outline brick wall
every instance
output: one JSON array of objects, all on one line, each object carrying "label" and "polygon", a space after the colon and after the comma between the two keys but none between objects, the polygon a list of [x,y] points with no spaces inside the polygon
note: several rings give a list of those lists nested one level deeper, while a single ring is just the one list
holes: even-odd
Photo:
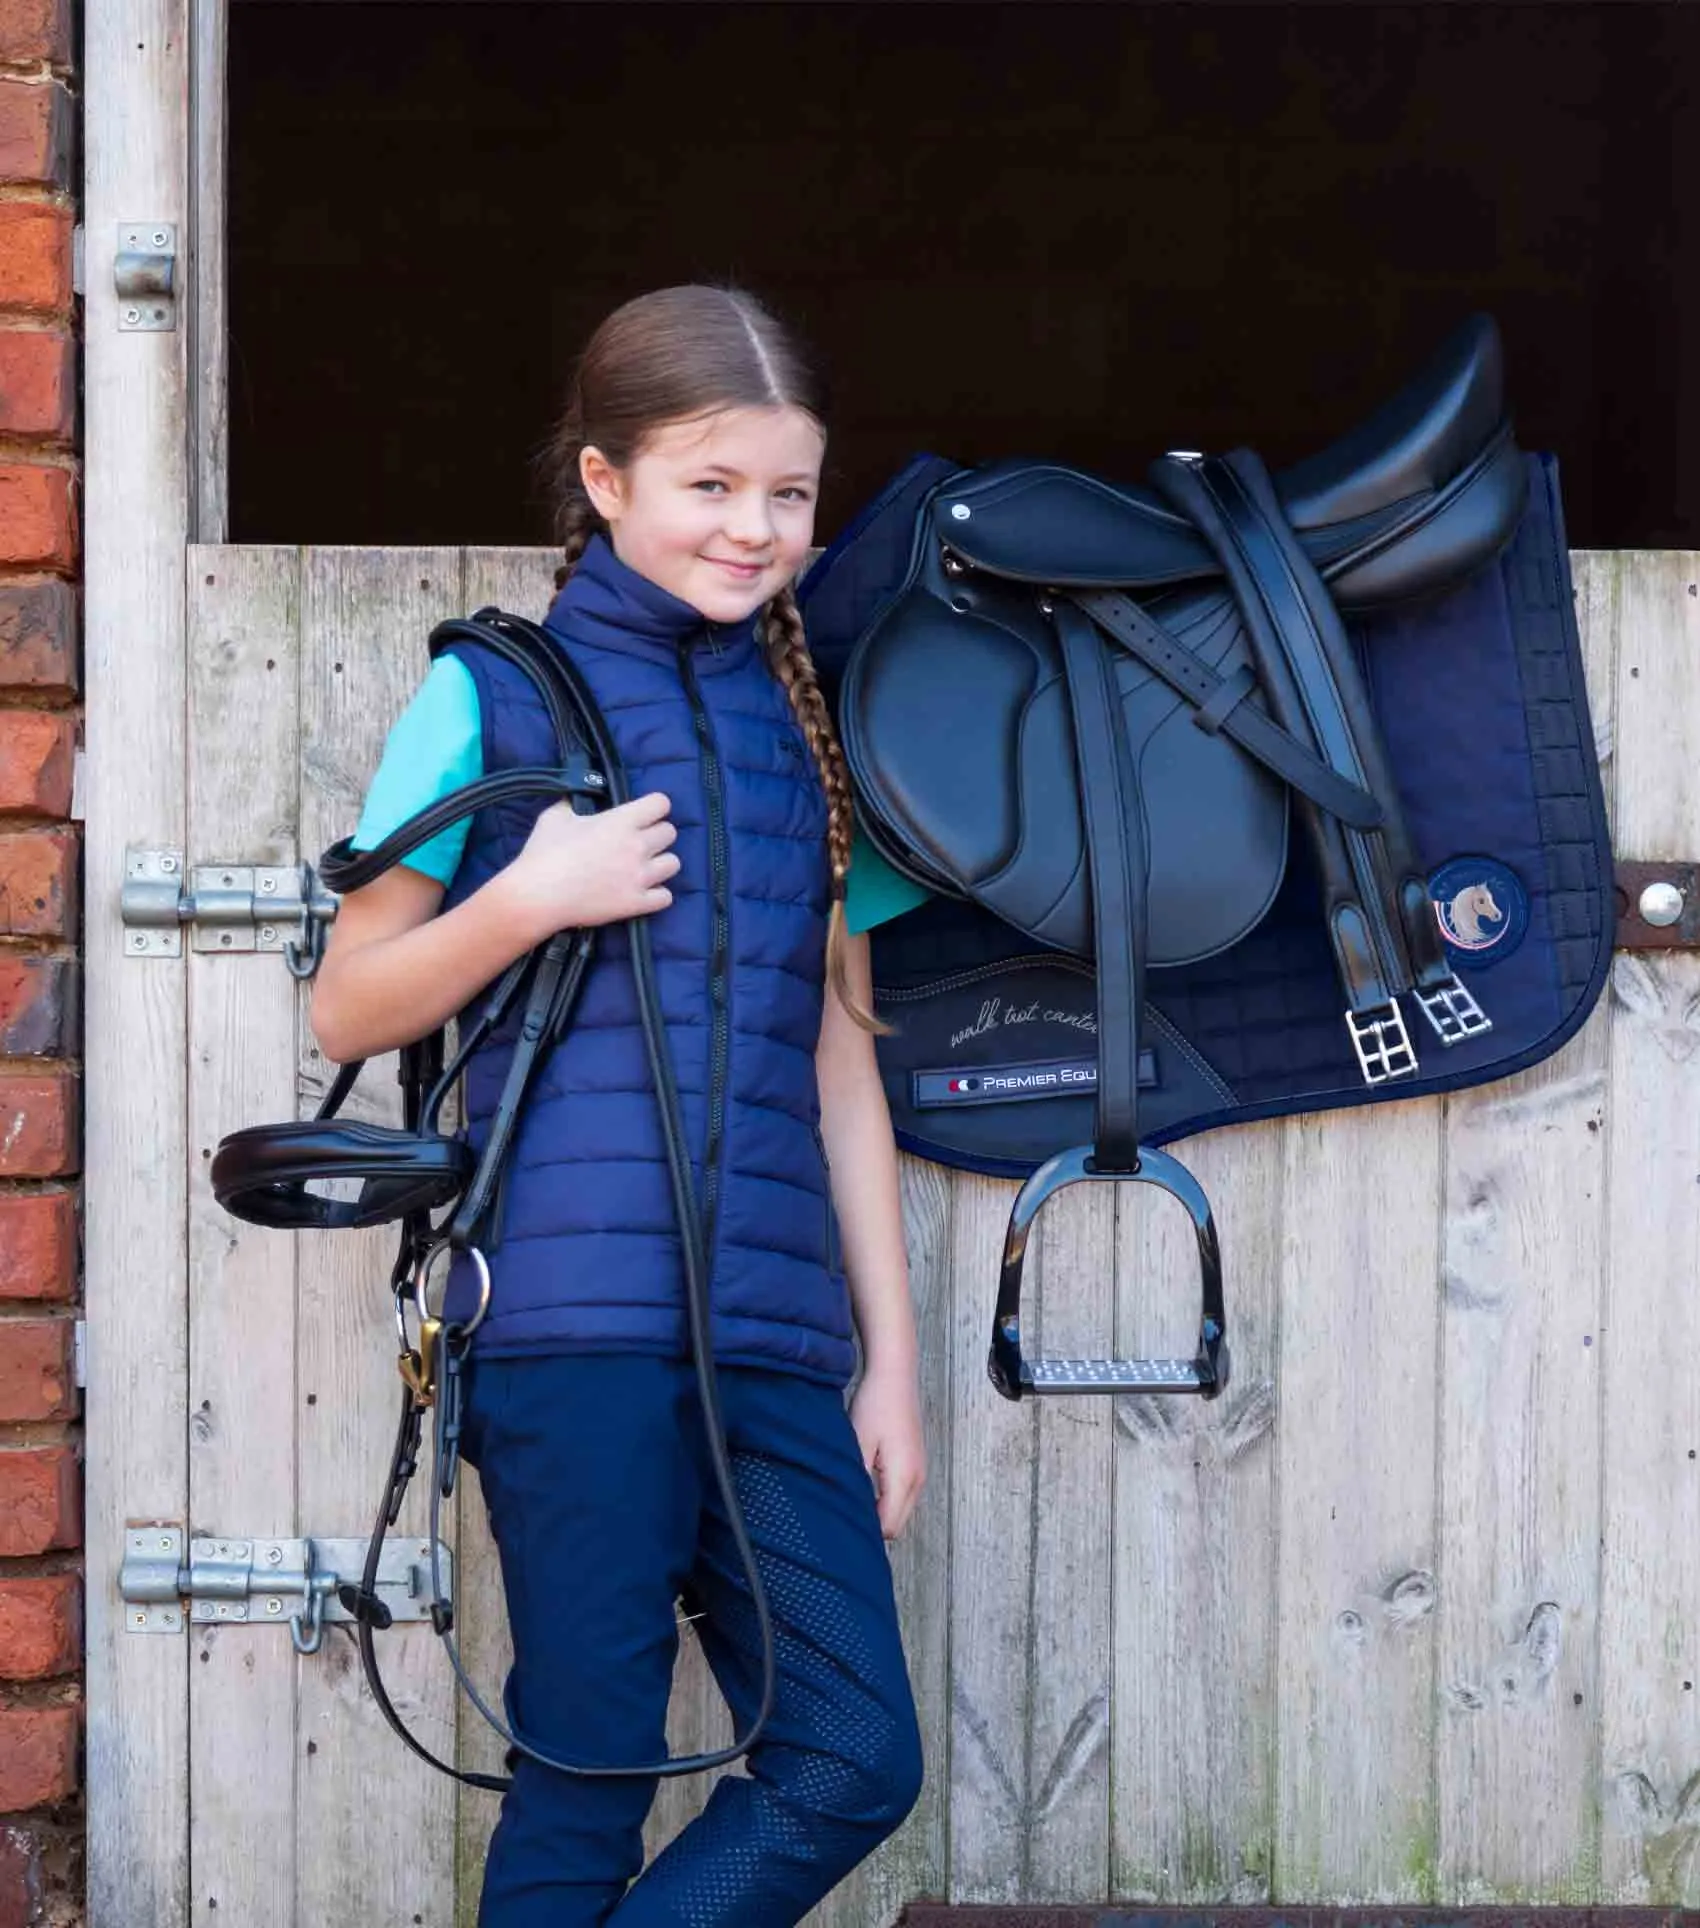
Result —
[{"label": "brick wall", "polygon": [[78,707],[79,434],[77,317],[71,283],[78,119],[71,0],[0,0],[0,1928],[58,1928],[81,1920],[81,1466],[72,1338],[77,1306],[80,1101],[79,835],[70,818]]}]

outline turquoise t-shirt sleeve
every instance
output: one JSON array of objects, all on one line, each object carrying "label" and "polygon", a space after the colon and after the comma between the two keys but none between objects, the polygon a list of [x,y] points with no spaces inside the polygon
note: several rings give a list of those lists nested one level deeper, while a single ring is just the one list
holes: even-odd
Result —
[{"label": "turquoise t-shirt sleeve", "polygon": [[[480,708],[476,686],[467,667],[451,655],[436,659],[412,700],[390,730],[380,765],[370,785],[352,842],[355,849],[370,850],[408,818],[450,792],[478,779],[484,774]],[[463,856],[471,819],[466,817],[411,853],[403,863],[448,887]]]},{"label": "turquoise t-shirt sleeve", "polygon": [[927,901],[931,893],[894,870],[867,841],[858,824],[854,832],[850,870],[846,882],[845,913],[850,934],[860,934]]}]

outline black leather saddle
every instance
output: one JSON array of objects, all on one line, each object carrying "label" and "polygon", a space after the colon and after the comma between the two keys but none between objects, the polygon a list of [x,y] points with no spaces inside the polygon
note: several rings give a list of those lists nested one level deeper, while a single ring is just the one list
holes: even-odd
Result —
[{"label": "black leather saddle", "polygon": [[[1002,1392],[1220,1391],[1227,1373],[1219,1257],[1207,1199],[1176,1160],[1139,1142],[1138,1101],[1146,970],[1212,958],[1241,942],[1267,915],[1284,882],[1295,815],[1316,866],[1344,1024],[1366,1088],[1394,1087],[1416,1076],[1420,1043],[1443,1049],[1482,1036],[1492,1021],[1449,963],[1346,616],[1433,597],[1488,565],[1518,529],[1529,473],[1504,416],[1501,347],[1485,316],[1461,327],[1415,382],[1348,437],[1276,476],[1251,452],[1165,455],[1138,489],[1046,462],[1008,461],[947,475],[920,504],[907,573],[850,651],[839,697],[840,726],[866,834],[894,867],[939,893],[968,899],[1040,945],[1093,962],[1098,1011],[1094,1142],[1058,1152],[1031,1175],[1012,1211],[989,1368]],[[1058,1188],[1085,1180],[1144,1181],[1178,1196],[1194,1222],[1204,1283],[1200,1344],[1193,1360],[1023,1360],[1018,1326],[1021,1270],[1032,1220]]]}]

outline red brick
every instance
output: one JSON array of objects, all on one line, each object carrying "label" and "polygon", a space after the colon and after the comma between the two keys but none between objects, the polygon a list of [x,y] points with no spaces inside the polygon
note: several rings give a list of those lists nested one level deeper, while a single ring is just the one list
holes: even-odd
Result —
[{"label": "red brick", "polygon": [[76,364],[73,343],[67,330],[35,328],[0,331],[0,429],[21,436],[35,436],[68,441],[75,431],[77,404]]},{"label": "red brick", "polygon": [[78,1575],[64,1573],[36,1577],[0,1578],[0,1677],[12,1680],[36,1680],[78,1670],[81,1642],[81,1590]]},{"label": "red brick", "polygon": [[70,808],[76,743],[76,719],[63,712],[32,710],[0,711],[0,811],[25,812],[64,818]]},{"label": "red brick", "polygon": [[81,1544],[81,1475],[76,1452],[68,1446],[0,1448],[0,1556],[19,1559]]},{"label": "red brick", "polygon": [[0,1300],[69,1300],[75,1291],[77,1249],[76,1197],[71,1191],[60,1189],[34,1193],[0,1193]]},{"label": "red brick", "polygon": [[76,1391],[73,1381],[73,1325],[69,1318],[24,1318],[0,1321],[0,1422],[37,1422],[71,1417],[75,1410]]},{"label": "red brick", "polygon": [[0,78],[0,178],[9,183],[66,188],[70,183],[74,126],[72,103],[67,89],[61,82]]},{"label": "red brick", "polygon": [[58,1058],[79,1055],[81,1024],[81,968],[76,958],[0,952],[0,1058]]},{"label": "red brick", "polygon": [[77,515],[73,474],[68,469],[43,463],[12,463],[0,465],[0,562],[11,566],[56,569],[72,574],[77,564]]},{"label": "red brick", "polygon": [[44,1890],[42,1842],[39,1833],[34,1829],[14,1824],[0,1827],[0,1928],[36,1928],[41,1921]]},{"label": "red brick", "polygon": [[0,0],[0,59],[11,62],[46,61],[59,68],[71,64],[71,0]]},{"label": "red brick", "polygon": [[79,1717],[76,1707],[16,1707],[0,1710],[0,1812],[16,1813],[62,1801],[75,1791],[77,1784],[76,1766]]},{"label": "red brick", "polygon": [[70,828],[45,827],[12,834],[0,834],[0,936],[58,937],[74,941],[79,927],[79,899],[80,845],[77,832]]},{"label": "red brick", "polygon": [[69,314],[72,296],[72,211],[67,207],[36,202],[0,202],[0,306]]},{"label": "red brick", "polygon": [[0,688],[26,688],[75,692],[79,685],[78,638],[78,597],[74,585],[55,576],[33,580],[0,582]]},{"label": "red brick", "polygon": [[0,1066],[0,1178],[52,1178],[68,1176],[80,1167],[79,1109],[79,1081],[75,1073],[65,1070],[17,1075]]}]

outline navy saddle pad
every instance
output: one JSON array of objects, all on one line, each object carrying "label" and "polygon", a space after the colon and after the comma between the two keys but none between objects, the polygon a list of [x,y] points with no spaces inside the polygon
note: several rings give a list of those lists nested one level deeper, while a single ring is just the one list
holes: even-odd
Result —
[{"label": "navy saddle pad", "polygon": [[[1491,1032],[1424,1055],[1418,1076],[1366,1089],[1342,1023],[1342,994],[1322,919],[1318,874],[1306,840],[1294,838],[1270,909],[1242,940],[1194,963],[1148,969],[1138,1058],[1140,1140],[1153,1145],[1229,1122],[1454,1090],[1511,1074],[1555,1051],[1578,1029],[1605,984],[1615,920],[1611,859],[1582,669],[1555,461],[1528,455],[1527,505],[1512,541],[1490,562],[1436,600],[1347,618],[1450,960],[1493,1022]],[[871,933],[876,1009],[895,1029],[877,1050],[899,1144],[945,1166],[1022,1178],[1059,1148],[1093,1138],[1097,1048],[1093,964],[1076,953],[1042,945],[968,900],[941,893]],[[960,465],[920,456],[825,551],[798,588],[811,646],[830,701],[856,641],[905,578],[921,504]]]}]

